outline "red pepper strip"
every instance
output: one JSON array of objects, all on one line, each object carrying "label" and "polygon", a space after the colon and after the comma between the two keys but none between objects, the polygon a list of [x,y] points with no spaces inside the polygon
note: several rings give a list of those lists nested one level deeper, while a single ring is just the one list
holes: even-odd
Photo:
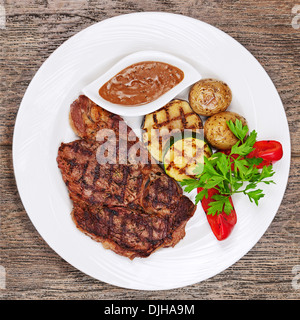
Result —
[{"label": "red pepper strip", "polygon": [[[218,240],[223,240],[227,238],[230,234],[233,229],[233,228],[237,221],[237,217],[236,214],[235,209],[232,210],[229,215],[224,212],[223,212],[219,214],[211,215],[207,215],[208,210],[210,202],[215,201],[212,197],[214,195],[219,193],[218,189],[212,188],[208,190],[208,198],[203,198],[201,202],[203,210],[205,211],[207,218],[207,219],[214,234]],[[203,188],[198,188],[197,191],[199,192],[203,190]],[[232,206],[233,206],[233,203],[231,197],[229,199]]]},{"label": "red pepper strip", "polygon": [[[254,150],[245,157],[252,158],[254,157],[258,158],[262,158],[263,160],[260,164],[256,166],[259,169],[263,168],[264,166],[268,166],[281,159],[283,155],[283,151],[281,143],[277,141],[271,140],[261,140],[263,141],[259,141],[255,142],[253,146]],[[219,152],[221,152],[227,155],[229,155],[231,151],[232,150],[219,150]],[[233,154],[230,156],[236,159],[238,156],[237,154]],[[230,170],[234,170],[234,164],[233,163]]]},{"label": "red pepper strip", "polygon": [[283,155],[283,149],[281,143],[277,141],[271,140],[263,140],[261,141],[257,141],[253,146],[254,150],[246,156],[250,158],[256,157],[261,158],[262,158],[263,162],[258,165],[257,168],[261,168],[266,165],[268,166],[269,165],[281,159]]}]

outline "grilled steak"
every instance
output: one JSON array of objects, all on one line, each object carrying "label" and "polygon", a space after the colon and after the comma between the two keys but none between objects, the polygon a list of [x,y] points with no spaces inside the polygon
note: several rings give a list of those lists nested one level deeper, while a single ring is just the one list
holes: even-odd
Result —
[{"label": "grilled steak", "polygon": [[[103,246],[131,259],[138,257],[146,257],[159,248],[173,246],[185,235],[185,226],[187,222],[193,215],[196,208],[194,204],[182,194],[182,190],[174,180],[167,176],[158,164],[154,163],[147,150],[120,117],[102,109],[84,96],[80,96],[71,106],[70,119],[73,129],[82,139],[67,143],[62,143],[58,151],[57,161],[74,206],[72,213],[72,217],[78,229],[97,241],[102,242]],[[113,131],[113,139],[105,134],[99,137],[99,129],[108,129]],[[120,134],[118,128],[121,122],[125,130]],[[111,153],[104,150],[115,150]],[[127,140],[130,134],[131,140]]]},{"label": "grilled steak", "polygon": [[102,242],[102,244],[105,248],[110,249],[119,254],[132,259],[136,257],[146,257],[159,248],[163,247],[174,246],[178,241],[184,237],[185,233],[184,227],[189,216],[184,218],[184,216],[179,218],[180,214],[162,216],[149,214],[144,211],[131,209],[130,207],[100,207],[79,205],[75,204],[72,213],[72,217],[78,229],[89,236],[96,241]]},{"label": "grilled steak", "polygon": [[[128,127],[120,116],[112,113],[100,107],[93,102],[84,95],[80,95],[78,99],[73,102],[70,107],[69,120],[71,126],[73,130],[80,138],[85,139],[96,139],[97,133],[101,132],[101,129],[107,129],[112,130],[115,134],[118,138],[120,131],[124,135],[120,138],[127,140],[127,136],[130,134],[133,136],[135,136],[130,127]],[[119,125],[120,123],[124,124],[125,132],[119,129]]]}]

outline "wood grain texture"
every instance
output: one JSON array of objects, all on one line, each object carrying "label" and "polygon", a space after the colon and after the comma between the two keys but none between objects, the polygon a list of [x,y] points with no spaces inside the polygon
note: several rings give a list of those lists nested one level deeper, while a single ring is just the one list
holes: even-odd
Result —
[{"label": "wood grain texture", "polygon": [[[259,1],[247,0],[216,1],[194,0],[168,0],[132,1],[110,0],[99,1],[75,0],[29,0],[19,1],[8,0],[3,2],[6,12],[6,29],[0,29],[0,160],[0,265],[6,269],[6,289],[0,289],[0,298],[5,299],[300,299],[300,289],[293,288],[292,283],[294,276],[292,269],[295,265],[300,265],[300,220],[299,216],[300,198],[299,184],[300,168],[300,127],[299,116],[300,94],[300,29],[296,30],[291,25],[292,15],[291,10],[296,1],[286,0]],[[292,159],[289,181],[285,196],[276,217],[261,240],[240,260],[225,271],[206,281],[179,289],[153,292],[122,289],[96,280],[82,273],[71,266],[61,258],[48,246],[35,229],[23,208],[16,186],[13,171],[11,149],[15,119],[21,100],[30,81],[40,66],[55,49],[71,36],[94,23],[117,15],[141,11],[163,11],[186,15],[209,23],[228,33],[248,49],[258,60],[269,74],[276,87],[283,102],[291,131]]]}]

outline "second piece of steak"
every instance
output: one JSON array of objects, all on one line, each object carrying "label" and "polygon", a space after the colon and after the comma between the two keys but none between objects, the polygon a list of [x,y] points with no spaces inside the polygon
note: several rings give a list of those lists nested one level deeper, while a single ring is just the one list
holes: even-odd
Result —
[{"label": "second piece of steak", "polygon": [[190,212],[186,217],[185,212],[191,210],[190,204],[184,203],[187,199],[182,199],[182,207],[183,211],[179,212],[179,210],[170,215],[161,216],[147,213],[144,211],[127,207],[108,207],[86,206],[83,204],[75,204],[72,213],[72,217],[78,229],[89,236],[96,241],[101,242],[104,247],[112,250],[118,254],[125,256],[131,259],[138,257],[146,257],[161,247],[166,247],[173,246],[185,236],[185,226],[187,221],[190,217]]}]

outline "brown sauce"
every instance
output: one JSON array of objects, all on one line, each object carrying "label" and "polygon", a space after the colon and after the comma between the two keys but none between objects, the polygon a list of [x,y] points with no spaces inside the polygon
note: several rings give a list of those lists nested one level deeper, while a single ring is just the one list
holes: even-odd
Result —
[{"label": "brown sauce", "polygon": [[176,67],[166,63],[153,61],[146,61],[134,64],[126,68],[117,74],[102,86],[99,91],[99,95],[106,100],[112,103],[129,106],[135,106],[145,104],[155,100],[181,82],[184,77],[183,71]]}]

